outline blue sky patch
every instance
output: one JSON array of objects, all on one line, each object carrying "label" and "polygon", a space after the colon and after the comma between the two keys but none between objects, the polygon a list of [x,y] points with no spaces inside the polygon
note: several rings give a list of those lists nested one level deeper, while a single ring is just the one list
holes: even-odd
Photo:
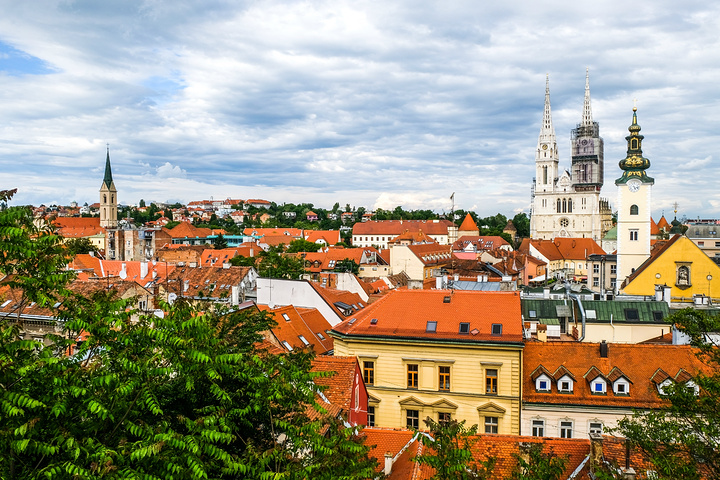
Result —
[{"label": "blue sky patch", "polygon": [[0,71],[14,76],[29,75],[36,75],[49,74],[55,71],[43,60],[28,54],[0,41]]}]

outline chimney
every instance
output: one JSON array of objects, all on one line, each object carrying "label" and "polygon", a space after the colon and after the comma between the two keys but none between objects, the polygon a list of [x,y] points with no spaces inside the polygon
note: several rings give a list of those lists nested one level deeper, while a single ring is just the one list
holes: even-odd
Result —
[{"label": "chimney", "polygon": [[121,271],[120,271],[118,276],[122,279],[125,280],[123,279],[127,278],[126,264],[124,261],[121,265]]},{"label": "chimney", "polygon": [[234,284],[231,288],[231,305],[236,306],[239,304],[239,297],[240,287],[235,285]]},{"label": "chimney", "polygon": [[142,261],[140,264],[140,278],[144,278],[143,279],[148,275],[148,264],[146,261]]},{"label": "chimney", "polygon": [[187,292],[189,288],[189,280],[185,280],[184,283],[183,288],[183,292]]},{"label": "chimney", "polygon": [[589,433],[590,441],[590,468],[593,473],[598,469],[602,468],[603,462],[603,436],[598,433]]},{"label": "chimney", "polygon": [[550,297],[550,288],[548,287],[544,287],[543,290],[543,298],[545,299],[549,299]]},{"label": "chimney", "polygon": [[539,341],[543,342],[547,342],[547,325],[542,324],[538,324],[537,327],[537,337]]},{"label": "chimney", "polygon": [[671,287],[666,285],[663,285],[663,299],[670,307],[671,303]]},{"label": "chimney", "polygon": [[605,342],[607,341],[603,340],[600,345],[600,354],[601,358],[608,358],[608,351],[609,345]]},{"label": "chimney", "polygon": [[222,266],[223,269],[229,269],[231,265],[230,263],[223,263]]},{"label": "chimney", "polygon": [[392,470],[393,460],[393,456],[391,452],[386,452],[384,456],[385,461],[384,468],[384,473],[386,476],[390,474]]}]

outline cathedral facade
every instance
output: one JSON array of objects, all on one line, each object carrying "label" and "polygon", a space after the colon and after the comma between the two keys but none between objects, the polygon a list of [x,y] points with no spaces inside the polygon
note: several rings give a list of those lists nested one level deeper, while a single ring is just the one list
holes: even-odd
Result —
[{"label": "cathedral facade", "polygon": [[591,238],[599,243],[602,238],[612,226],[612,214],[608,201],[600,196],[604,180],[604,150],[603,139],[599,136],[599,124],[593,121],[590,97],[589,76],[586,72],[585,96],[581,121],[571,133],[571,171],[566,170],[559,172],[559,155],[550,107],[549,79],[546,79],[545,102],[543,120],[536,151],[536,174],[532,188],[532,199],[530,221],[531,237],[537,239],[552,239],[556,237]]}]

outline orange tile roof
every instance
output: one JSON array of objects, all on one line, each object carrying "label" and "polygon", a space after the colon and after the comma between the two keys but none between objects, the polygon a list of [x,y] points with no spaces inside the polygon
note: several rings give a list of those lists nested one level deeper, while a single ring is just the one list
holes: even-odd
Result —
[{"label": "orange tile roof", "polygon": [[[223,249],[204,249],[201,256],[201,267],[208,267],[212,266],[217,267],[222,267],[223,263],[227,263],[236,256],[240,256],[249,257],[257,255],[262,249],[258,246],[254,244],[243,245],[242,246]],[[254,255],[249,255],[252,249]]]},{"label": "orange tile roof", "polygon": [[[552,452],[559,456],[567,456],[568,460],[561,478],[565,478],[582,465],[590,453],[590,441],[586,439],[570,439],[501,435],[477,435],[469,438],[473,461],[478,463],[490,458],[496,458],[492,478],[509,478],[517,464],[515,455],[520,454],[520,444],[541,443],[545,452]],[[368,454],[378,460],[378,472],[383,470],[386,451],[393,455],[394,461],[388,480],[430,480],[436,473],[433,468],[414,462],[411,458],[424,453],[432,453],[432,448],[423,446],[417,439],[414,432],[406,429],[384,429],[371,427],[364,429],[362,433],[367,437],[366,445],[375,445]],[[587,472],[587,464],[581,471]],[[577,478],[587,478],[585,475]]]},{"label": "orange tile roof", "polygon": [[205,238],[221,231],[218,230],[214,231],[213,229],[196,227],[189,222],[181,222],[170,230],[163,226],[162,230],[172,238]]},{"label": "orange tile roof", "polygon": [[464,219],[462,223],[458,229],[458,231],[477,231],[479,230],[476,223],[475,222],[472,218],[472,216],[468,213]]},{"label": "orange tile roof", "polygon": [[305,240],[315,243],[319,240],[324,240],[326,244],[330,245],[334,245],[340,242],[340,232],[333,230],[305,230]]},{"label": "orange tile roof", "polygon": [[[292,305],[272,309],[266,305],[256,305],[260,311],[266,311],[272,315],[277,325],[271,328],[272,333],[277,339],[279,343],[286,342],[294,349],[312,348],[318,356],[325,354],[333,349],[333,339],[326,333],[332,326],[314,309],[304,309],[302,313]],[[301,335],[308,343],[304,343],[300,338]]]},{"label": "orange tile roof", "polygon": [[409,242],[412,244],[421,244],[425,243],[430,244],[436,244],[435,240],[430,237],[425,233],[421,231],[411,231],[406,229],[405,231],[388,242],[388,244],[397,244],[405,242]]},{"label": "orange tile roof", "polygon": [[102,260],[87,254],[76,255],[76,257],[70,262],[69,267],[74,270],[91,269],[93,273],[83,272],[78,277],[82,279],[92,276],[101,278],[114,277],[118,277],[122,279],[135,282],[144,287],[153,280],[156,283],[163,282],[167,275],[172,273],[176,267],[165,262],[147,262],[147,274],[142,276],[142,262],[136,261],[122,261]]},{"label": "orange tile roof", "polygon": [[504,246],[511,246],[502,236],[461,236],[453,245],[453,250],[461,250],[465,248],[470,244],[474,244],[477,250],[492,250]]},{"label": "orange tile roof", "polygon": [[308,282],[312,287],[339,316],[341,318],[345,318],[346,316],[342,310],[335,304],[341,302],[352,307],[354,312],[362,311],[365,307],[365,303],[360,296],[360,295],[343,290],[339,290],[322,287],[315,282]]},{"label": "orange tile roof", "polygon": [[564,259],[571,259],[575,260],[580,259],[585,260],[589,254],[598,254],[602,255],[606,253],[592,238],[574,238],[556,237],[553,241]]},{"label": "orange tile roof", "polygon": [[185,266],[178,266],[171,269],[166,284],[158,283],[179,296],[193,297],[223,298],[232,296],[232,286],[238,286],[248,275],[253,267],[233,266],[226,268],[193,268]]},{"label": "orange tile roof", "polygon": [[653,235],[658,235],[660,232],[659,228],[656,222],[651,217],[651,227],[650,234]]},{"label": "orange tile roof", "polygon": [[[353,336],[389,338],[398,337],[440,341],[447,340],[471,342],[522,342],[522,330],[520,297],[518,292],[449,291],[445,290],[394,290],[335,327],[333,331],[343,336]],[[502,335],[492,336],[491,324],[502,324]],[[468,335],[459,333],[459,322],[470,323]],[[436,322],[436,332],[427,332],[427,322]]]},{"label": "orange tile roof", "polygon": [[65,238],[82,238],[105,233],[105,229],[100,226],[100,217],[58,217],[52,221],[57,229],[57,234]]},{"label": "orange tile roof", "polygon": [[408,245],[407,248],[425,265],[429,265],[444,264],[452,260],[452,252],[449,245],[440,245],[436,243],[431,244],[422,244]]},{"label": "orange tile roof", "polygon": [[667,220],[665,219],[664,214],[658,222],[656,226],[660,229],[664,229],[670,231],[668,230],[672,227],[671,226]]},{"label": "orange tile roof", "polygon": [[303,230],[298,228],[258,228],[248,227],[243,230],[243,234],[247,236],[253,235],[254,236],[268,236],[266,235],[275,236],[284,235],[289,237],[293,239],[298,238],[303,238]]},{"label": "orange tile roof", "polygon": [[328,400],[334,405],[340,406],[347,413],[352,406],[353,388],[355,376],[359,369],[358,362],[356,357],[330,356],[321,356],[311,360],[311,372],[327,372],[332,374],[329,376],[315,377],[314,383],[327,388],[322,392]]},{"label": "orange tile roof", "polygon": [[[663,404],[657,393],[656,383],[651,380],[659,368],[673,378],[681,371],[695,372],[708,370],[695,354],[697,351],[688,346],[641,344],[608,344],[608,358],[600,357],[600,344],[594,343],[562,342],[530,342],[525,345],[523,353],[523,369],[527,372],[532,372],[541,366],[548,371],[553,372],[553,379],[558,380],[562,374],[556,371],[563,366],[576,379],[572,394],[558,393],[555,384],[550,393],[537,392],[531,376],[527,375],[523,381],[523,403],[542,403],[584,405],[633,408],[655,408]],[[611,384],[607,386],[607,395],[596,395],[591,392],[589,382],[599,374],[609,379],[613,369],[618,369],[631,383],[629,395],[614,395]],[[584,378],[593,368],[597,372]]]},{"label": "orange tile roof", "polygon": [[370,221],[358,223],[353,226],[353,235],[400,235],[404,230],[417,231],[422,231],[429,235],[448,235],[448,228],[453,226],[452,222],[445,220],[385,220],[383,221]]}]

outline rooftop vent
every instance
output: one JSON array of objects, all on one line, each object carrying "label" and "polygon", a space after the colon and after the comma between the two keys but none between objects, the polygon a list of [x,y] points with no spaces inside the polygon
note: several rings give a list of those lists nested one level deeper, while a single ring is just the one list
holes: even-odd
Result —
[{"label": "rooftop vent", "polygon": [[451,301],[451,296],[445,296],[443,299],[443,303],[450,303]]},{"label": "rooftop vent", "polygon": [[372,318],[370,324],[372,325],[376,325],[378,321],[378,319],[376,318]]},{"label": "rooftop vent", "polygon": [[469,332],[469,328],[470,324],[464,322],[459,324],[459,333],[462,334],[468,334]]},{"label": "rooftop vent", "polygon": [[426,325],[426,332],[431,333],[435,333],[437,329],[437,322],[435,321],[428,321]]}]

